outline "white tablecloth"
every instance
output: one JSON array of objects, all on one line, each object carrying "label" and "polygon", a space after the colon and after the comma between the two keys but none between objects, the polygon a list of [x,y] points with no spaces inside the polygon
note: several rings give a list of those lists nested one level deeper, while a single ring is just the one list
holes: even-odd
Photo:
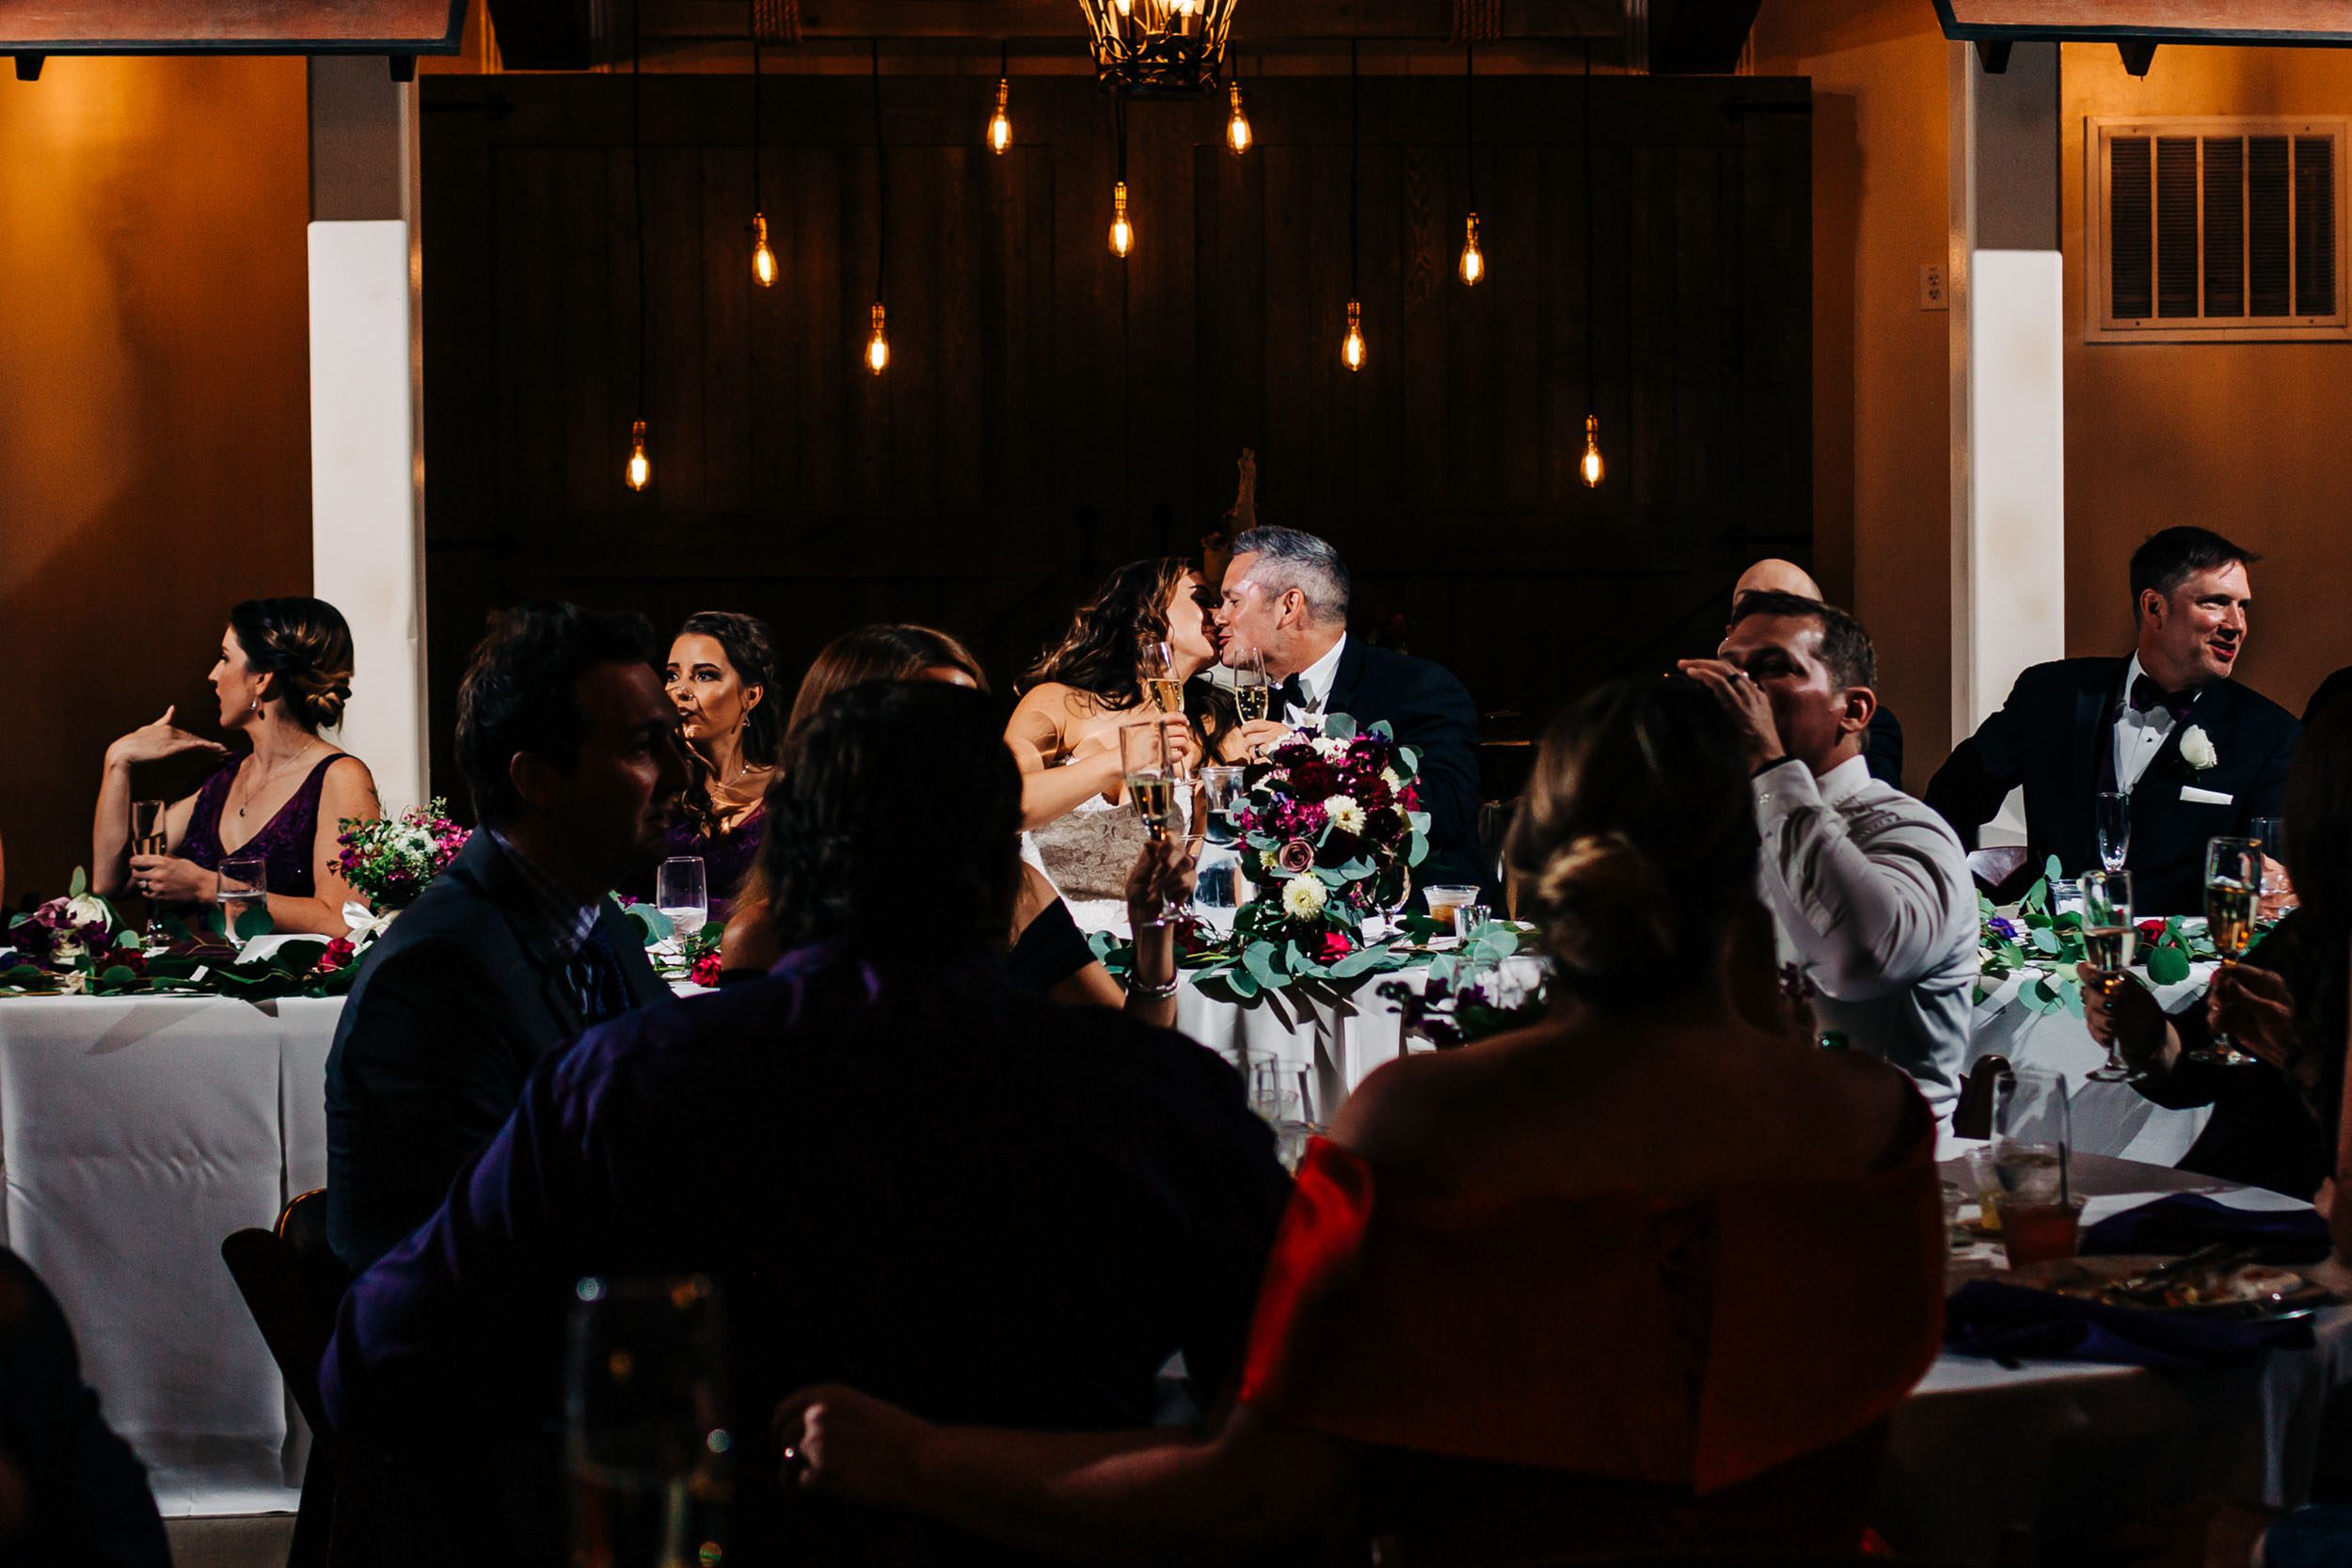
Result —
[{"label": "white tablecloth", "polygon": [[324,1067],[341,1001],[294,998],[259,1006],[215,998],[53,998],[0,1000],[0,1139],[7,1241],[53,1289],[75,1332],[87,1380],[100,1392],[105,1416],[143,1457],[167,1514],[290,1508],[290,1413],[281,1380],[218,1252],[222,1239],[242,1227],[269,1227],[289,1196],[325,1184]]},{"label": "white tablecloth", "polygon": [[[2084,1022],[2064,1009],[2044,1015],[2018,1001],[2018,993],[2033,977],[2030,972],[2010,975],[1973,1010],[1970,1061],[1989,1052],[2005,1055],[2013,1066],[2034,1066],[2065,1073],[2074,1088],[2070,1103],[2076,1148],[2167,1167],[2175,1164],[2200,1134],[2211,1114],[2210,1107],[2169,1109],[2144,1099],[2127,1083],[2089,1082],[2086,1075],[2105,1063],[2105,1052],[2092,1039]],[[2169,1013],[2203,993],[2215,964],[2196,964],[2186,980],[2155,990],[2156,1000]]]}]

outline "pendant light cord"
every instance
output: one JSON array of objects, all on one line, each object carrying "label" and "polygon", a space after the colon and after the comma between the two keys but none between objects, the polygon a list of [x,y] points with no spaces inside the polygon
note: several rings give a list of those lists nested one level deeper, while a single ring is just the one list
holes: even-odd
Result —
[{"label": "pendant light cord", "polygon": [[1597,391],[1595,377],[1595,319],[1594,315],[1596,248],[1595,240],[1593,113],[1591,66],[1591,41],[1588,37],[1583,42],[1583,176],[1586,223],[1585,265],[1585,376],[1587,384],[1588,415],[1597,413]]},{"label": "pendant light cord", "polygon": [[877,206],[876,211],[877,265],[876,304],[883,302],[886,278],[888,180],[883,136],[879,58],[879,41],[878,38],[869,40],[872,87],[872,103],[877,166]]},{"label": "pendant light cord", "polygon": [[761,47],[755,11],[752,37],[753,83],[752,87],[752,166],[755,213],[764,211],[761,196],[761,151],[762,112]]},{"label": "pendant light cord", "polygon": [[637,318],[637,390],[635,418],[642,420],[645,412],[647,286],[645,232],[642,166],[642,119],[640,71],[642,41],[639,21],[640,6],[631,6],[631,64],[632,198],[635,220]]},{"label": "pendant light cord", "polygon": [[1124,115],[1124,96],[1114,93],[1113,97],[1117,167],[1116,180],[1123,184],[1127,169],[1127,143]]},{"label": "pendant light cord", "polygon": [[1351,38],[1350,52],[1350,298],[1359,300],[1359,181],[1360,144],[1360,91],[1358,56],[1359,41]]},{"label": "pendant light cord", "polygon": [[1467,184],[1469,209],[1473,214],[1477,210],[1475,173],[1474,63],[1474,43],[1465,42],[1465,124],[1466,158],[1468,169]]}]

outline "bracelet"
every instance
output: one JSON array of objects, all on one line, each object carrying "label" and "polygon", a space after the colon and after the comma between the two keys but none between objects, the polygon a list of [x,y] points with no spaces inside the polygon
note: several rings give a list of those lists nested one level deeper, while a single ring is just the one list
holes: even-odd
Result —
[{"label": "bracelet", "polygon": [[1173,996],[1179,988],[1180,976],[1172,972],[1165,982],[1155,985],[1146,985],[1132,977],[1128,989],[1130,994],[1152,1000],[1165,1000]]}]

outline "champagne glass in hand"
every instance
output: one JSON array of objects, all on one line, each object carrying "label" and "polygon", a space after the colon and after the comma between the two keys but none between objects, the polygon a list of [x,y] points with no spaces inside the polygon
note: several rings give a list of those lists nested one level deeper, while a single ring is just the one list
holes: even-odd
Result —
[{"label": "champagne glass in hand", "polygon": [[[2264,857],[2259,840],[2217,836],[2208,841],[2205,881],[2208,934],[2225,969],[2234,966],[2251,944],[2262,889]],[[2249,1065],[2257,1059],[2236,1050],[2226,1029],[2214,1032],[2209,1050],[2190,1053],[2187,1059],[2216,1065]]]},{"label": "champagne glass in hand", "polygon": [[566,1456],[572,1490],[572,1563],[600,1568],[675,1568],[722,1560],[726,1541],[724,1513],[731,1497],[733,1439],[724,1421],[723,1340],[715,1287],[700,1275],[662,1280],[610,1280],[592,1276],[577,1281],[571,1324],[566,1398]]},{"label": "champagne glass in hand", "polygon": [[1167,730],[1161,718],[1122,723],[1119,731],[1122,776],[1128,798],[1133,801],[1148,836],[1156,841],[1167,837],[1173,806],[1173,769],[1170,764]]},{"label": "champagne glass in hand", "polygon": [[[161,857],[169,853],[166,818],[168,803],[161,800],[138,800],[131,802],[129,855]],[[164,935],[161,907],[157,900],[150,897],[148,916],[142,939],[151,943],[161,941]]]},{"label": "champagne glass in hand", "polygon": [[2127,863],[2131,830],[2131,796],[2121,791],[2103,791],[2095,796],[2095,815],[2099,855],[2104,868],[2111,873],[2122,870]]},{"label": "champagne glass in hand", "polygon": [[[2127,983],[2126,973],[2136,944],[2137,931],[2133,919],[2131,875],[2126,870],[2089,872],[2081,879],[2083,903],[2081,918],[2087,961],[2098,972],[2100,995],[2111,999],[2120,986]],[[2104,1065],[2086,1075],[2091,1082],[2123,1082],[2134,1076],[2120,1055],[2116,1042],[2110,1037]]]}]

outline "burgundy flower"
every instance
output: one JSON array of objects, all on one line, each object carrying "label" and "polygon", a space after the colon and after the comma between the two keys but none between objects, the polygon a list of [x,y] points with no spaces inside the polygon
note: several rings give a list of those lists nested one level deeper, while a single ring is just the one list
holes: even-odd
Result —
[{"label": "burgundy flower", "polygon": [[713,951],[695,960],[689,976],[695,985],[715,989],[720,982],[721,956]]},{"label": "burgundy flower", "polygon": [[354,944],[346,938],[337,938],[330,941],[315,965],[319,973],[331,974],[341,970],[353,960],[356,950]]},{"label": "burgundy flower", "polygon": [[1340,791],[1341,780],[1339,770],[1327,763],[1318,760],[1300,763],[1291,768],[1291,784],[1295,793],[1308,801],[1320,801]]},{"label": "burgundy flower", "polygon": [[1314,865],[1315,857],[1313,847],[1301,838],[1292,838],[1284,843],[1277,852],[1277,865],[1287,874],[1295,875],[1310,871]]},{"label": "burgundy flower", "polygon": [[1315,953],[1315,961],[1326,965],[1336,962],[1354,950],[1354,943],[1344,931],[1333,930],[1325,933],[1321,939]]}]

